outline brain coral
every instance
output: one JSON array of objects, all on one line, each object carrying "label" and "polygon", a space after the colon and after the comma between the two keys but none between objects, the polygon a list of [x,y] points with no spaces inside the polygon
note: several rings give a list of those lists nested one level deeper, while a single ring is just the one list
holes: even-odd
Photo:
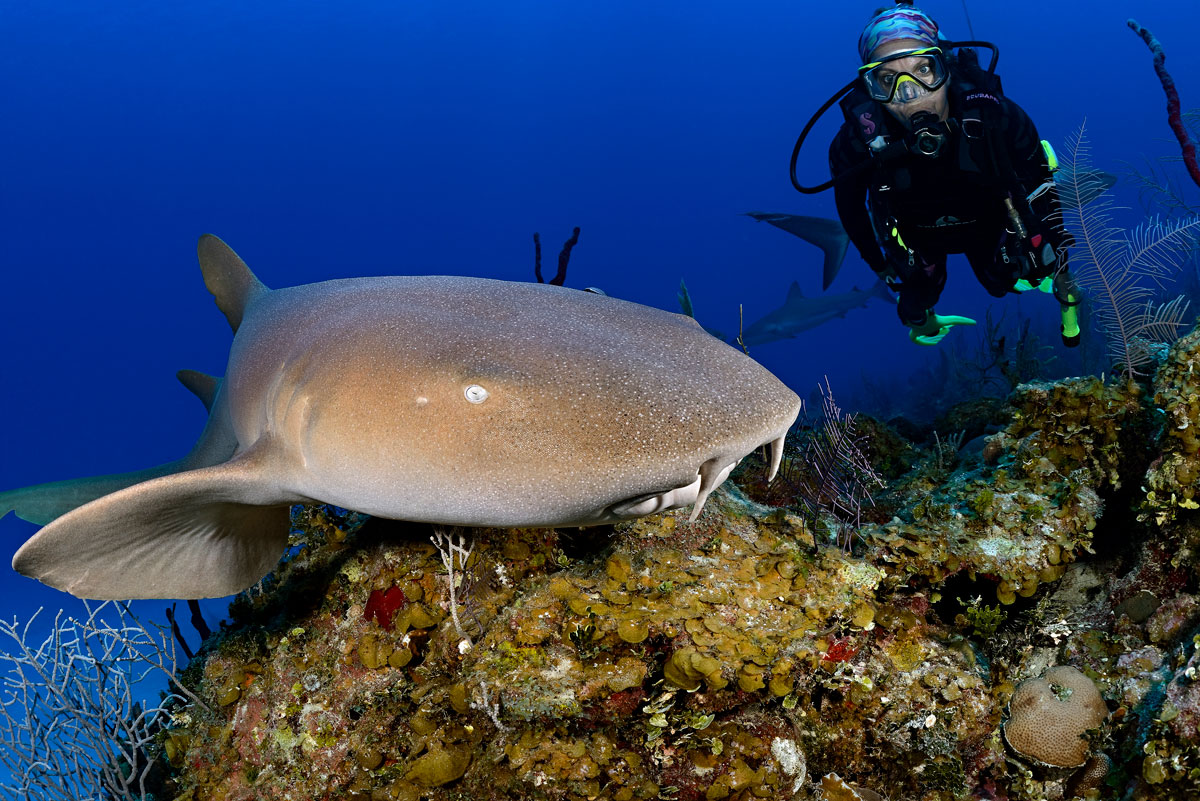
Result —
[{"label": "brain coral", "polygon": [[1056,666],[1049,669],[1040,677],[1027,680],[1018,685],[1010,702],[1010,719],[1004,724],[1004,735],[1010,746],[1021,755],[1055,767],[1079,767],[1089,758],[1090,745],[1083,735],[1089,730],[1101,726],[1109,712],[1094,682],[1073,666]]}]

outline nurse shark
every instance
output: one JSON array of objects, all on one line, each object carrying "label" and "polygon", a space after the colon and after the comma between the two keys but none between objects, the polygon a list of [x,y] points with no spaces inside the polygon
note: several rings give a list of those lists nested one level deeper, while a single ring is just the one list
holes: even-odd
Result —
[{"label": "nurse shark", "polygon": [[146,471],[0,492],[0,511],[48,522],[13,556],[15,570],[80,597],[104,599],[220,597],[251,586],[273,569],[286,547],[291,504],[325,502],[376,516],[448,525],[486,527],[589,526],[693,505],[692,519],[740,459],[760,446],[769,445],[771,478],[781,462],[784,436],[799,414],[800,399],[765,368],[709,334],[688,317],[597,294],[548,285],[451,276],[349,278],[270,291],[220,238],[205,234],[197,248],[205,284],[235,332],[223,381],[188,373],[181,376],[211,407],[204,433],[187,458]]}]

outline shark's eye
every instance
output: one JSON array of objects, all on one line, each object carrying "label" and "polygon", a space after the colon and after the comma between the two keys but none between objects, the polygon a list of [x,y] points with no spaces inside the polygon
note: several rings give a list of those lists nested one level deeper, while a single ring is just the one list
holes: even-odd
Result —
[{"label": "shark's eye", "polygon": [[470,402],[476,404],[482,403],[489,395],[488,391],[480,385],[474,384],[467,387],[464,392],[466,399]]}]

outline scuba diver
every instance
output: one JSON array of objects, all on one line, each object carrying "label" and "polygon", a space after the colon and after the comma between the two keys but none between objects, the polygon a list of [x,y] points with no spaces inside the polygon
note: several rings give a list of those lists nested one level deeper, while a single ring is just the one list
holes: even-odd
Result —
[{"label": "scuba diver", "polygon": [[[815,192],[833,185],[840,222],[866,263],[898,293],[898,313],[914,343],[936,345],[954,325],[974,325],[972,318],[936,315],[934,307],[945,287],[947,255],[964,253],[981,285],[994,297],[1034,289],[1053,293],[1061,307],[1063,344],[1079,344],[1078,291],[1067,272],[1066,248],[1071,242],[1061,226],[1053,174],[1058,165],[1051,146],[1041,140],[1029,115],[1002,93],[999,77],[994,74],[997,49],[987,42],[947,42],[932,19],[907,1],[876,12],[859,37],[859,77],[826,103],[801,134],[792,156],[792,182],[800,191]],[[828,150],[832,180],[818,187],[802,187],[796,178],[795,163],[804,137],[822,113],[838,100],[846,119]],[[976,51],[964,45],[988,47],[994,53],[988,70],[981,68]]]}]

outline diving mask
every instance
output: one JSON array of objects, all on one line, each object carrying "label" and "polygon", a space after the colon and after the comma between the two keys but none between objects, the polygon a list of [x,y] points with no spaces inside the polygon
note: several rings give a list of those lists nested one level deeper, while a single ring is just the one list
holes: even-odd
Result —
[{"label": "diving mask", "polygon": [[911,50],[903,50],[889,54],[881,60],[866,64],[859,68],[859,75],[866,90],[871,98],[882,103],[898,102],[906,103],[938,89],[946,83],[949,73],[942,50],[936,46]]}]

